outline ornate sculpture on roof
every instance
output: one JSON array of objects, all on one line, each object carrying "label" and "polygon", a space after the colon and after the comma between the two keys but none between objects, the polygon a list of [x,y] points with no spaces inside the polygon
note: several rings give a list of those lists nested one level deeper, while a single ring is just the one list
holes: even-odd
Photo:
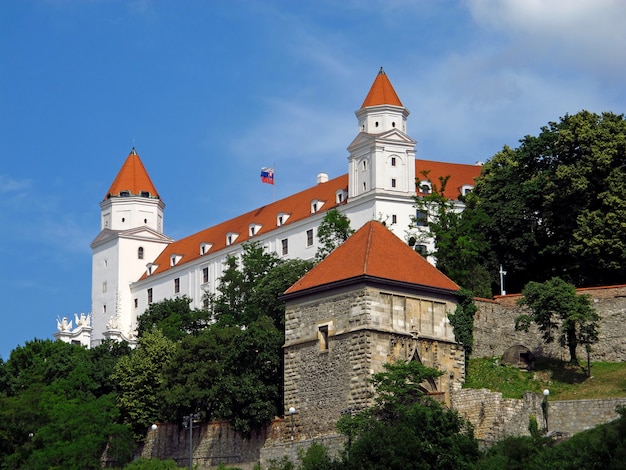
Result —
[{"label": "ornate sculpture on roof", "polygon": [[91,315],[86,315],[85,313],[81,313],[79,318],[77,313],[74,314],[75,320],[76,328],[85,326],[86,327],[90,327],[91,325]]},{"label": "ornate sculpture on roof", "polygon": [[72,326],[72,321],[68,321],[68,318],[66,317],[61,318],[57,316],[57,327],[59,332],[69,332],[72,330],[73,324]]}]

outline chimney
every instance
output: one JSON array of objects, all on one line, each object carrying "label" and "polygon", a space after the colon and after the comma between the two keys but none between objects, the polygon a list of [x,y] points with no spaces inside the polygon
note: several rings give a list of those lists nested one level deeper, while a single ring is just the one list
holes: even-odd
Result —
[{"label": "chimney", "polygon": [[317,176],[317,184],[328,182],[328,175],[325,173],[319,173]]}]

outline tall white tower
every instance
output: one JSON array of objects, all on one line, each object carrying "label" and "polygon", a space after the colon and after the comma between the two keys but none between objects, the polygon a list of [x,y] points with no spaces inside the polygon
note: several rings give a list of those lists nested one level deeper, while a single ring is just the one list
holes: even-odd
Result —
[{"label": "tall white tower", "polygon": [[[353,225],[357,226],[373,218],[378,219],[390,225],[401,225],[406,229],[413,210],[413,198],[416,194],[415,181],[415,149],[416,141],[407,136],[407,118],[410,111],[401,103],[382,66],[368,94],[359,110],[355,113],[358,121],[359,133],[349,146],[349,178],[348,197],[360,207],[358,218],[364,218]],[[398,202],[404,203],[399,207]]]},{"label": "tall white tower", "polygon": [[165,206],[134,148],[133,148],[127,158],[101,203],[101,231],[91,245],[92,251],[92,322],[93,330],[91,342],[92,346],[98,345],[104,339],[109,338],[128,341],[132,344],[135,340],[136,318],[133,317],[133,300],[131,296],[130,283],[135,281],[145,272],[147,264],[154,260],[172,240],[163,234],[163,214]]}]

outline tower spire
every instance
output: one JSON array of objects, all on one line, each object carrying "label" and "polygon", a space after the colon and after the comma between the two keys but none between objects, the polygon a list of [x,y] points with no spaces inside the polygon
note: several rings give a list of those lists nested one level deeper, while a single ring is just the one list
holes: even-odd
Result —
[{"label": "tower spire", "polygon": [[382,66],[381,67],[361,107],[361,109],[368,107],[384,105],[403,106]]}]

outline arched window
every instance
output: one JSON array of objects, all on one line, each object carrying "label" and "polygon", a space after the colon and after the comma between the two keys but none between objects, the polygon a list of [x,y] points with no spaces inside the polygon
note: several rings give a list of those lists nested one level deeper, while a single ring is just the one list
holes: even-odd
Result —
[{"label": "arched window", "polygon": [[138,250],[138,259],[143,259],[144,257],[144,251],[143,247],[139,247]]}]

